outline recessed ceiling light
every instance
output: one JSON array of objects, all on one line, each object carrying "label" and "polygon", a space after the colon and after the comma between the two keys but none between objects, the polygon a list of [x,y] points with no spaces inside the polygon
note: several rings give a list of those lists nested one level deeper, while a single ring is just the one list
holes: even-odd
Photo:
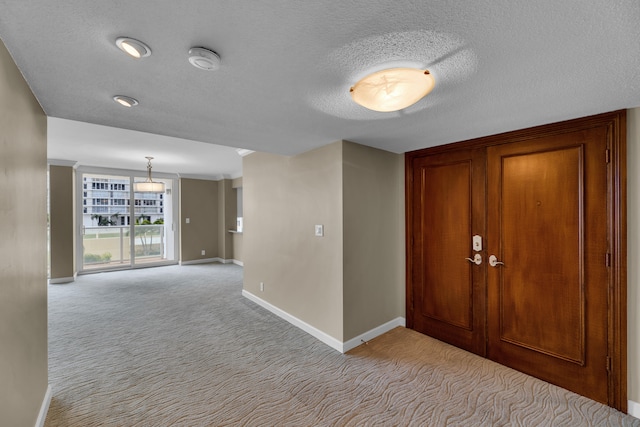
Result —
[{"label": "recessed ceiling light", "polygon": [[351,96],[356,103],[374,111],[389,112],[401,110],[414,104],[431,92],[435,84],[435,80],[428,70],[424,70],[412,68],[392,68],[373,73],[361,79],[350,90]]},{"label": "recessed ceiling light", "polygon": [[113,97],[113,100],[121,105],[126,107],[130,107],[138,105],[139,103],[136,99],[126,96],[122,95],[118,95]]},{"label": "recessed ceiling light", "polygon": [[215,70],[219,68],[221,64],[221,60],[218,54],[208,49],[200,47],[194,47],[189,50],[189,62],[195,67],[204,70],[211,71]]},{"label": "recessed ceiling light", "polygon": [[151,52],[150,48],[145,44],[138,40],[126,37],[121,37],[116,39],[116,43],[117,47],[132,57],[137,59],[150,56]]}]

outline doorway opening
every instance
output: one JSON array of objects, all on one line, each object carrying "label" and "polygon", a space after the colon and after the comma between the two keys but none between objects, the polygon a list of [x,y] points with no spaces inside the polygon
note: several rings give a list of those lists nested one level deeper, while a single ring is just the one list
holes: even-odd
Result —
[{"label": "doorway opening", "polygon": [[134,179],[141,180],[139,173],[113,173],[96,169],[78,170],[78,191],[77,195],[79,232],[77,256],[80,273],[177,263],[177,241],[174,223],[177,216],[177,204],[173,200],[177,193],[177,180],[173,178],[160,177],[155,180],[165,183],[165,191],[160,193],[141,193],[132,191]]}]

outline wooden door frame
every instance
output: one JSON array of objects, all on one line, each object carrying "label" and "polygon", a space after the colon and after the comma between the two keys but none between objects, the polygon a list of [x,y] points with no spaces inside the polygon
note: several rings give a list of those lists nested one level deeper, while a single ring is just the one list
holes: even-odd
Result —
[{"label": "wooden door frame", "polygon": [[627,412],[627,226],[626,165],[626,109],[607,113],[469,140],[405,153],[406,288],[406,323],[408,328],[414,327],[413,291],[413,248],[412,243],[414,202],[412,198],[413,190],[413,160],[421,157],[460,150],[476,149],[522,141],[595,127],[606,127],[608,138],[606,155],[608,160],[607,178],[608,234],[610,238],[610,248],[611,256],[609,274],[608,301],[608,352],[610,360],[609,373],[609,405],[623,412]]}]

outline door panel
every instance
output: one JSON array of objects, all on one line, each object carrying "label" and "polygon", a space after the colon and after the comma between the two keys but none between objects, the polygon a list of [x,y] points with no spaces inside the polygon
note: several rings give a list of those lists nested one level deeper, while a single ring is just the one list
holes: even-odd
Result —
[{"label": "door panel", "polygon": [[[581,147],[569,147],[559,150],[536,153],[526,153],[502,158],[502,210],[501,215],[503,251],[500,259],[512,268],[501,268],[502,280],[500,284],[500,340],[579,363],[584,364],[584,299],[581,254],[582,230],[583,226],[582,204]],[[550,327],[554,333],[549,334]]]},{"label": "door panel", "polygon": [[484,310],[485,301],[484,290],[484,266],[471,263],[466,258],[473,258],[472,234],[483,234],[483,223],[477,215],[473,215],[474,210],[484,210],[483,190],[484,186],[484,153],[474,151],[466,151],[444,156],[433,156],[417,159],[414,168],[413,184],[415,203],[412,215],[412,223],[415,249],[413,263],[417,268],[414,272],[413,301],[412,305],[414,329],[481,355],[485,355]]},{"label": "door panel", "polygon": [[[626,334],[626,111],[619,111],[406,153],[407,223],[407,326],[624,411],[627,405]],[[481,266],[469,264],[463,269],[457,262],[459,257],[473,257],[470,240],[473,233],[484,237]],[[489,255],[496,255],[501,264],[488,266]]]},{"label": "door panel", "polygon": [[489,249],[505,264],[489,268],[487,273],[488,297],[487,317],[489,358],[607,404],[607,304],[608,270],[605,262],[608,250],[607,233],[607,166],[605,160],[607,137],[605,127],[587,130],[487,148],[488,204],[488,233]]}]

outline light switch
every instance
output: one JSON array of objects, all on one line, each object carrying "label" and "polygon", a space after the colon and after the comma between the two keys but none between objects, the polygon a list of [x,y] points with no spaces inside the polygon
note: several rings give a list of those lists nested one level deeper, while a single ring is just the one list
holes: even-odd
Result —
[{"label": "light switch", "polygon": [[185,221],[186,224],[189,224],[190,222],[190,218],[186,218]]},{"label": "light switch", "polygon": [[323,225],[315,225],[315,236],[319,237],[323,237],[324,233],[323,229]]}]

